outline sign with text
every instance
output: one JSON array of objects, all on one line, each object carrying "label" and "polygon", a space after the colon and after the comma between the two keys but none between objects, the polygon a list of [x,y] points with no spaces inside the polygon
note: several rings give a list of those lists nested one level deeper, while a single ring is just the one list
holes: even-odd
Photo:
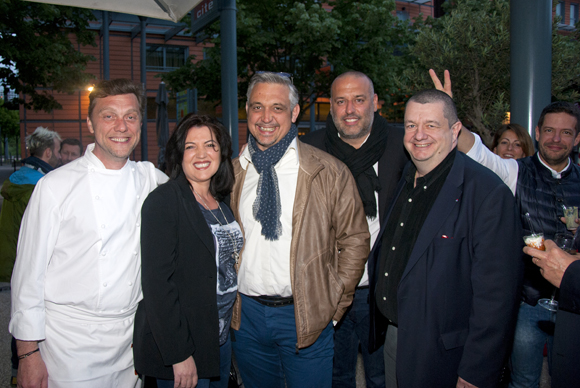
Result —
[{"label": "sign with text", "polygon": [[209,24],[216,20],[219,16],[219,0],[202,0],[191,12],[191,31],[193,36],[202,30]]}]

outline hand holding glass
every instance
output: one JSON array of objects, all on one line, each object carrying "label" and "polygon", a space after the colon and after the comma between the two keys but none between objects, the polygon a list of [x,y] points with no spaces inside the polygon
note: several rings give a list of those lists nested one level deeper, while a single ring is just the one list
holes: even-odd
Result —
[{"label": "hand holding glass", "polygon": [[[572,254],[576,253],[573,251],[574,238],[572,235],[566,234],[556,234],[554,240],[557,246],[566,252]],[[555,287],[550,299],[544,298],[538,300],[538,304],[542,307],[548,309],[549,311],[556,312],[558,309],[558,303],[555,298],[558,288]]]}]

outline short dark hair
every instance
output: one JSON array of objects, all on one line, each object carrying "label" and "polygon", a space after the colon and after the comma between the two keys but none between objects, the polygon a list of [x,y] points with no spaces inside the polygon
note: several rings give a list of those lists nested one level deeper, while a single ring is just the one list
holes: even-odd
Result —
[{"label": "short dark hair", "polygon": [[557,101],[550,104],[544,108],[538,120],[538,127],[541,129],[543,125],[544,121],[546,115],[552,113],[566,113],[576,118],[576,134],[580,133],[580,109],[573,103],[562,101]]},{"label": "short dark hair", "polygon": [[407,103],[414,102],[422,104],[434,103],[441,102],[445,105],[443,110],[444,116],[448,121],[450,127],[459,121],[457,114],[457,110],[455,105],[452,99],[445,93],[441,91],[434,89],[427,89],[419,92],[412,96]]},{"label": "short dark hair", "polygon": [[89,118],[92,118],[92,113],[96,104],[96,99],[125,94],[134,94],[137,98],[140,109],[139,112],[141,117],[143,117],[145,108],[145,98],[143,89],[141,85],[135,83],[128,79],[120,78],[121,79],[105,80],[101,81],[94,85],[94,88],[89,95],[89,99],[90,101],[88,113]]},{"label": "short dark hair", "polygon": [[78,146],[79,148],[81,156],[83,150],[81,142],[77,139],[73,138],[67,138],[63,140],[62,140],[60,148],[61,151],[64,144],[65,145]]},{"label": "short dark hair", "polygon": [[533,142],[529,134],[524,127],[516,123],[511,123],[502,125],[495,133],[492,143],[491,149],[494,150],[498,145],[501,137],[505,132],[509,130],[513,131],[516,135],[519,141],[525,156],[531,156],[534,152],[534,147]]},{"label": "short dark hair", "polygon": [[178,124],[172,134],[166,146],[165,158],[170,178],[175,179],[183,172],[182,165],[186,139],[190,129],[194,127],[208,127],[214,136],[220,148],[220,165],[217,171],[210,181],[210,194],[220,201],[230,194],[234,183],[234,177],[233,166],[231,161],[232,151],[232,144],[230,135],[222,124],[215,118],[205,115],[198,115],[191,113],[184,117]]}]

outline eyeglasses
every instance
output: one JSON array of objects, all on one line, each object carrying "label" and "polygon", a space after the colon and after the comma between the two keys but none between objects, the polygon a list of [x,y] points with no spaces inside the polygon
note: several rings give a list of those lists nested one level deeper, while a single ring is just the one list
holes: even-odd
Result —
[{"label": "eyeglasses", "polygon": [[293,85],[293,75],[289,73],[284,72],[280,72],[262,71],[257,71],[253,74],[273,74],[281,76],[290,79]]}]

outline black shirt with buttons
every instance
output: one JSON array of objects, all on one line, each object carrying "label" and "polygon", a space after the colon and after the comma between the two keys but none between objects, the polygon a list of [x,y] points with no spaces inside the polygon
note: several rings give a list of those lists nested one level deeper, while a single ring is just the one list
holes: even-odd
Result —
[{"label": "black shirt with buttons", "polygon": [[455,147],[441,163],[425,176],[417,178],[415,183],[416,166],[411,165],[405,178],[406,183],[399,196],[388,219],[385,231],[383,235],[375,295],[378,309],[392,324],[397,325],[398,321],[397,308],[397,289],[417,238],[428,215],[442,187],[453,164],[456,153]]}]

